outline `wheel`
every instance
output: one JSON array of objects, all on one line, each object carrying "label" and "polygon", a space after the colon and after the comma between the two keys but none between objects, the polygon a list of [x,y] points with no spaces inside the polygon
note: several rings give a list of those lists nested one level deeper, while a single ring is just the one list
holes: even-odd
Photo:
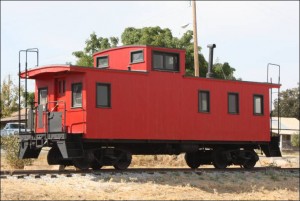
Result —
[{"label": "wheel", "polygon": [[49,165],[55,165],[59,164],[59,160],[62,159],[62,156],[58,148],[56,147],[52,147],[49,151],[47,157],[47,161]]},{"label": "wheel", "polygon": [[221,148],[214,150],[212,154],[212,162],[214,167],[218,169],[224,169],[228,166],[228,162],[226,157],[224,153],[225,153],[225,150]]},{"label": "wheel", "polygon": [[185,155],[185,159],[186,163],[189,167],[193,169],[197,169],[200,165],[201,162],[199,157],[198,152],[194,152],[190,153],[186,153]]},{"label": "wheel", "polygon": [[122,153],[119,160],[113,165],[114,168],[118,170],[124,170],[128,168],[131,163],[132,158],[131,154],[127,153]]},{"label": "wheel", "polygon": [[102,168],[102,166],[98,161],[94,160],[90,165],[90,167],[94,170],[98,170]]},{"label": "wheel", "polygon": [[75,167],[81,170],[85,170],[89,169],[90,165],[88,160],[86,159],[88,158],[75,158],[77,159],[73,159],[73,163]]},{"label": "wheel", "polygon": [[250,169],[254,168],[254,165],[255,167],[257,160],[258,162],[258,157],[257,153],[253,150],[250,150],[250,151],[246,153],[246,157],[250,159],[246,160],[245,161],[243,165],[242,163],[242,167],[246,169]]},{"label": "wheel", "polygon": [[61,165],[65,167],[68,166],[73,165],[72,161],[70,160],[63,159],[63,158],[60,151],[59,151],[58,147],[52,147],[49,151],[47,157],[47,161],[49,165]]}]

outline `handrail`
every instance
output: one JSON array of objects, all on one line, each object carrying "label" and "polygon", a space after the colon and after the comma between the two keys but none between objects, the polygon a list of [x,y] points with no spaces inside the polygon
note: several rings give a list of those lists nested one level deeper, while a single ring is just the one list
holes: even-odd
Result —
[{"label": "handrail", "polygon": [[[280,87],[278,87],[277,98],[278,99],[277,103],[278,113],[277,111],[278,122],[278,126],[277,131],[278,129],[278,135],[279,133],[280,128],[281,130],[280,125],[281,125],[280,120],[280,96],[279,98],[280,94]],[[278,67],[278,84],[280,84],[280,65],[271,63],[268,63],[267,68],[267,83],[269,83],[269,68],[270,66],[274,66]],[[272,123],[272,111],[271,111],[270,115],[271,121],[271,131],[273,130]],[[272,110],[272,106],[273,102],[272,97],[272,87],[271,90],[271,110]],[[272,84],[272,76],[270,80]]]},{"label": "handrail", "polygon": [[37,53],[37,67],[39,64],[39,49],[37,48],[29,48],[25,50],[20,50],[19,53],[19,105],[18,109],[19,109],[18,115],[19,129],[19,134],[21,130],[20,128],[21,118],[20,110],[21,112],[21,76],[20,78],[21,72],[21,53],[24,52],[25,52],[26,57],[25,60],[25,96],[25,134],[27,131],[27,111],[27,81],[28,73],[27,75],[28,67],[27,69],[28,61],[28,52],[33,52]]},{"label": "handrail", "polygon": [[279,85],[280,83],[280,65],[271,63],[268,63],[267,68],[267,83],[269,83],[269,66],[277,66],[279,70],[278,83]]}]

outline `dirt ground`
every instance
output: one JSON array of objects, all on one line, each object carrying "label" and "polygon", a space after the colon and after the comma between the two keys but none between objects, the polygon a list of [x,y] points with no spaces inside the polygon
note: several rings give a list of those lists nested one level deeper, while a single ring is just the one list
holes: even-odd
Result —
[{"label": "dirt ground", "polygon": [[[226,200],[299,200],[299,172],[288,172],[270,170],[263,172],[200,172],[200,174],[192,173],[186,174],[177,172],[175,173],[162,173],[157,172],[153,174],[145,173],[102,173],[99,175],[89,174],[85,176],[77,175],[70,177],[60,175],[56,178],[52,178],[48,175],[42,176],[39,180],[29,176],[22,179],[18,179],[14,176],[10,176],[5,179],[1,179],[1,200],[109,200],[113,199],[122,200]],[[154,156],[135,156],[130,167],[186,167],[182,154],[177,157],[173,156],[158,156],[155,161]],[[283,158],[269,158],[261,157],[256,166],[270,166],[293,167],[299,167],[299,153],[286,153]],[[46,155],[47,151],[43,151],[38,160],[34,161],[33,168],[50,169],[51,167],[46,164]],[[1,154],[1,170],[9,168]],[[212,167],[210,166],[204,166],[202,168]],[[68,167],[68,169],[74,169],[74,167]]]}]

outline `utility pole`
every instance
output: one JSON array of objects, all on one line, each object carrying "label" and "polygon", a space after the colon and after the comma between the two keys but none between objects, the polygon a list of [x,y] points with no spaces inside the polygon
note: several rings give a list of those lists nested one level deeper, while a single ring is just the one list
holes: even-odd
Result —
[{"label": "utility pole", "polygon": [[197,35],[197,31],[196,14],[196,0],[192,0],[193,17],[193,28],[194,44],[194,71],[195,77],[199,77],[199,67],[198,52],[198,48]]}]

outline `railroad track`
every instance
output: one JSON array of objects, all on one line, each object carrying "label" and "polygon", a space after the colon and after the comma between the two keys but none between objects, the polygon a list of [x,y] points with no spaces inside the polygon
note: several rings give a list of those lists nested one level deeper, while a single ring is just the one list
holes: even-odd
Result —
[{"label": "railroad track", "polygon": [[161,174],[165,174],[171,172],[179,172],[187,174],[195,173],[200,175],[204,172],[249,172],[274,171],[280,171],[299,172],[299,168],[291,168],[269,167],[259,167],[251,169],[233,168],[221,169],[223,170],[212,168],[203,168],[192,170],[194,169],[180,168],[132,168],[124,170],[106,169],[96,170],[98,171],[90,170],[84,170],[86,171],[78,170],[24,170],[4,171],[0,171],[0,178],[5,179],[9,176],[14,176],[19,179],[24,178],[27,176],[31,176],[35,178],[40,178],[47,175],[51,178],[57,178],[58,175],[63,175],[67,177],[71,177],[74,175],[79,175],[84,176],[89,175],[114,174],[118,174],[135,173],[140,174],[144,173],[151,174],[157,173]]}]

